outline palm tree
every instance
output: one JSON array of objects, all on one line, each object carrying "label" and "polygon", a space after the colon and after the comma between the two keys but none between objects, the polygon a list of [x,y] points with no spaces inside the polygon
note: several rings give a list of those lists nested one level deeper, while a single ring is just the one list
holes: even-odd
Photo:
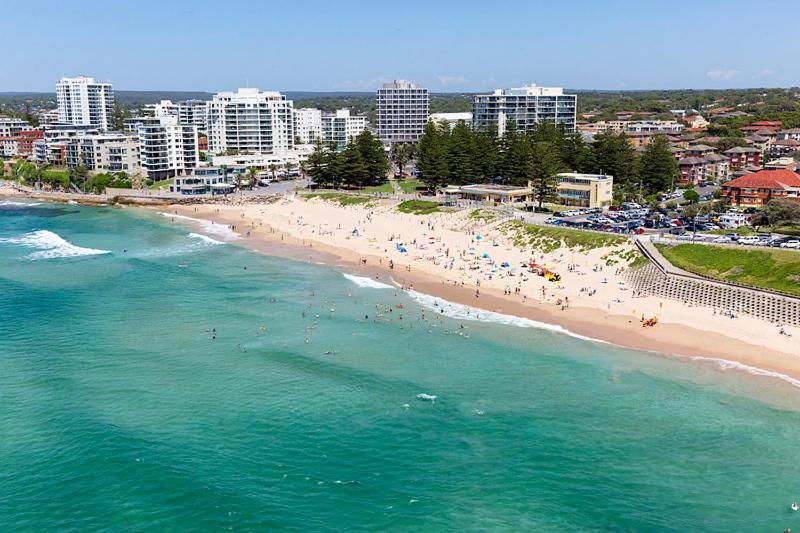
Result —
[{"label": "palm tree", "polygon": [[290,176],[295,167],[295,164],[291,161],[287,160],[284,165],[284,168],[287,174],[287,176]]},{"label": "palm tree", "polygon": [[250,167],[249,166],[247,176],[248,174],[248,179],[250,180],[250,184],[251,186],[257,183],[256,176],[257,178],[257,169],[254,167]]},{"label": "palm tree", "polygon": [[273,180],[277,179],[276,178],[276,173],[279,167],[275,163],[271,164],[268,167],[272,175]]}]

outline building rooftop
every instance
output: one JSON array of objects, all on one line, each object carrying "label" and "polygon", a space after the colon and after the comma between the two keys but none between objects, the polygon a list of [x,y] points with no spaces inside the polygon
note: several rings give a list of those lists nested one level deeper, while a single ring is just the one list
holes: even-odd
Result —
[{"label": "building rooftop", "polygon": [[800,187],[800,175],[787,169],[781,169],[777,170],[763,170],[742,176],[723,184],[723,187],[744,188],[771,189],[784,189],[792,187]]}]

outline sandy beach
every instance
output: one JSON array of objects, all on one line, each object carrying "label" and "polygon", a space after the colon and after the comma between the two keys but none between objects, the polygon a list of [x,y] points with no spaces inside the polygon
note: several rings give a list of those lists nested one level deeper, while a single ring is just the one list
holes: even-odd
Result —
[{"label": "sandy beach", "polygon": [[[800,380],[800,358],[796,343],[797,328],[785,327],[792,336],[780,335],[778,326],[746,315],[727,316],[723,310],[690,306],[678,301],[632,294],[621,276],[629,261],[622,259],[633,244],[582,251],[563,248],[548,252],[516,247],[498,222],[485,223],[470,216],[467,210],[425,215],[402,214],[395,209],[396,201],[380,200],[365,206],[341,206],[333,202],[290,195],[270,204],[219,204],[177,205],[158,209],[166,214],[179,215],[173,218],[174,223],[193,224],[186,217],[230,227],[239,237],[233,243],[262,253],[327,264],[349,273],[485,310],[520,317],[561,327],[577,335],[635,349],[698,358],[719,359],[770,372],[774,372]],[[561,275],[561,281],[551,283],[521,267],[530,261],[544,266]],[[655,327],[642,327],[641,317],[658,319]]]}]

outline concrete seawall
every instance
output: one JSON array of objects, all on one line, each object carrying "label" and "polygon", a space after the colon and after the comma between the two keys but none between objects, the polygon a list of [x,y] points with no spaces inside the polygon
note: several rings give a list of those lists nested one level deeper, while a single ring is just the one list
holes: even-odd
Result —
[{"label": "concrete seawall", "polygon": [[637,247],[650,261],[647,265],[627,270],[624,275],[630,288],[648,294],[702,306],[746,314],[775,323],[782,323],[800,326],[800,298],[769,291],[750,288],[704,278],[677,268],[667,261],[649,241],[637,240]]}]

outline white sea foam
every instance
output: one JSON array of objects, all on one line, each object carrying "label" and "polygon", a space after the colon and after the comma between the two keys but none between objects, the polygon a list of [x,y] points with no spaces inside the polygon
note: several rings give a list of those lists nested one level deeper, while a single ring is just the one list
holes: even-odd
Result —
[{"label": "white sea foam", "polygon": [[210,237],[205,235],[191,232],[193,233],[189,233],[189,237],[202,241],[206,243],[215,245],[224,244],[223,242],[214,239]]},{"label": "white sea foam", "polygon": [[800,380],[781,373],[747,365],[739,362],[719,358],[699,356],[692,356],[691,360],[705,361],[714,363],[719,366],[722,370],[730,370],[730,369],[743,371],[753,375],[780,379],[796,387],[800,387]]},{"label": "white sea foam", "polygon": [[347,279],[351,281],[360,287],[366,288],[383,289],[393,289],[394,287],[377,281],[371,278],[353,275],[344,273],[343,276]]},{"label": "white sea foam", "polygon": [[541,329],[563,334],[584,340],[608,344],[606,341],[585,336],[572,332],[558,325],[550,324],[526,318],[484,310],[469,306],[452,302],[412,290],[408,292],[409,296],[418,303],[437,312],[454,319],[497,323],[511,326]]},{"label": "white sea foam", "polygon": [[433,395],[425,393],[421,393],[416,395],[417,398],[423,400],[434,402],[436,401],[437,397],[436,395]]},{"label": "white sea foam", "polygon": [[169,218],[188,221],[199,226],[200,231],[204,233],[215,235],[220,237],[227,241],[236,240],[241,237],[227,225],[215,223],[211,221],[181,215],[161,212],[162,215]]},{"label": "white sea foam", "polygon": [[42,202],[29,202],[17,201],[5,200],[0,202],[0,206],[13,206],[28,207],[32,207],[42,205]]},{"label": "white sea foam", "polygon": [[35,260],[38,259],[47,259],[73,257],[107,254],[112,252],[104,250],[80,247],[67,241],[57,234],[47,230],[40,230],[24,234],[18,237],[6,238],[0,239],[1,242],[23,246],[40,250],[30,254],[26,258]]}]

